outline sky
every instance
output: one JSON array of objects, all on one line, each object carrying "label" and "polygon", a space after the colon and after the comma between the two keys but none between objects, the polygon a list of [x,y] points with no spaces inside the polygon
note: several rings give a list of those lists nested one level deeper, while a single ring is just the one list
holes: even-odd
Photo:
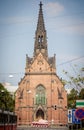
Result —
[{"label": "sky", "polygon": [[[26,58],[26,53],[30,57],[34,56],[33,55],[34,49],[35,33],[37,25],[38,16],[39,10],[39,6],[40,0],[0,0],[0,81],[1,83],[6,82],[10,83],[13,86],[18,86],[18,84],[21,78],[23,78],[25,72]],[[52,55],[56,54],[56,71],[57,75],[61,78],[65,79],[68,77],[62,72],[64,71],[68,71],[70,75],[72,75],[77,76],[80,71],[80,68],[84,67],[84,0],[42,0],[43,6],[43,14],[44,18],[45,26],[47,33],[48,54],[50,56],[54,56]],[[81,75],[83,76],[83,74],[81,71]]]}]

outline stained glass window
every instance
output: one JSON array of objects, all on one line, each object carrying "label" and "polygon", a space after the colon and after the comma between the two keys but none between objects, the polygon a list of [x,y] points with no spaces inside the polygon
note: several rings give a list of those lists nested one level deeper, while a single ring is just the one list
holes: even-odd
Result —
[{"label": "stained glass window", "polygon": [[36,89],[36,103],[37,105],[40,104],[44,105],[46,103],[45,92],[45,88],[41,85],[39,85]]}]

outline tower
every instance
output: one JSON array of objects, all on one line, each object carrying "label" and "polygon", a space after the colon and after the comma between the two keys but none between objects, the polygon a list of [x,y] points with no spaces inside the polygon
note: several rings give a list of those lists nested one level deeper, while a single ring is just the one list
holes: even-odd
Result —
[{"label": "tower", "polygon": [[48,52],[47,47],[47,40],[45,27],[44,22],[42,8],[42,3],[40,2],[39,16],[38,19],[37,28],[35,34],[35,40],[34,51],[34,55],[35,57],[41,52],[47,60],[48,56]]},{"label": "tower", "polygon": [[[38,121],[40,118],[48,120],[49,122],[53,122],[52,121],[56,124],[60,123],[65,124],[67,123],[67,119],[66,115],[67,109],[66,110],[67,102],[67,94],[61,81],[57,75],[56,72],[56,66],[55,53],[53,57],[49,57],[48,55],[47,38],[44,21],[42,7],[42,2],[40,2],[39,7],[39,12],[37,26],[35,34],[34,52],[32,58],[27,55],[26,56],[26,61],[25,74],[24,76],[19,83],[19,86],[16,93],[15,106],[15,111],[18,117],[18,124],[29,124],[33,121]],[[62,112],[62,116],[61,114]]]}]

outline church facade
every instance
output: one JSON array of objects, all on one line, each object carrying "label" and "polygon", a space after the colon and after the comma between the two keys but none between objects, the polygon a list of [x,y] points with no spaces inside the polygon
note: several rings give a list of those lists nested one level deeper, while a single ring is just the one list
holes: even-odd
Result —
[{"label": "church facade", "polygon": [[26,56],[26,61],[25,74],[24,76],[18,84],[19,86],[16,92],[15,97],[15,113],[17,114],[18,124],[22,125],[23,124],[28,125],[26,124],[31,124],[32,121],[38,121],[39,119],[43,119],[47,120],[51,123],[60,124],[66,124],[67,122],[67,93],[59,77],[57,76],[56,71],[56,65],[55,54],[53,57],[49,57],[48,54],[47,40],[47,36],[44,23],[43,12],[42,7],[42,3],[40,2],[39,6],[39,10],[37,26],[35,34],[34,52],[32,58],[27,55]]}]

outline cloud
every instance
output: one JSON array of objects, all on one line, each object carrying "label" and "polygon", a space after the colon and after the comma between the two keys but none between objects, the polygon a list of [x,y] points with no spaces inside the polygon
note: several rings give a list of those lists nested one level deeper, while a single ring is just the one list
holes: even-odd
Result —
[{"label": "cloud", "polygon": [[15,92],[17,90],[18,86],[14,86],[7,82],[2,84],[4,85],[4,87],[10,92]]},{"label": "cloud", "polygon": [[16,24],[25,23],[29,23],[30,22],[31,24],[32,18],[26,17],[7,17],[9,18],[4,18],[0,19],[0,24]]},{"label": "cloud", "polygon": [[58,14],[64,10],[64,9],[63,5],[62,5],[57,2],[50,2],[46,4],[45,7],[44,7],[46,12],[49,17],[53,17],[58,15]]},{"label": "cloud", "polygon": [[80,35],[84,35],[84,23],[83,23],[76,25],[77,24],[73,25],[64,27],[64,28],[65,29],[61,28],[61,31],[71,33],[79,34]]},{"label": "cloud", "polygon": [[67,18],[68,15],[64,15],[60,14],[64,11],[64,6],[61,4],[57,2],[51,2],[47,3],[44,7],[45,12],[47,16],[46,23],[47,21],[47,25],[49,29],[58,32],[56,31],[68,33],[70,34],[71,33],[79,35],[84,35],[84,20],[82,18],[78,19],[78,17],[69,17]]},{"label": "cloud", "polygon": [[84,21],[80,19],[74,18],[68,18],[67,20],[67,17],[56,17],[52,18],[48,18],[47,20],[47,24],[48,22],[47,27],[51,30],[52,30],[56,32],[60,32],[72,34],[81,35],[83,36],[84,34]]},{"label": "cloud", "polygon": [[64,61],[65,62],[74,60],[78,58],[77,56],[73,55],[61,54],[63,55],[59,54],[61,55],[58,55],[57,59],[60,61]]},{"label": "cloud", "polygon": [[72,62],[73,65],[80,64],[80,66],[83,66],[84,62],[83,57],[84,59],[84,56],[70,55],[65,55],[67,54],[63,55],[59,55],[57,56],[57,60],[58,62],[57,67],[64,65],[67,66],[65,65],[70,65]]},{"label": "cloud", "polygon": [[67,20],[67,17],[59,17],[59,19],[55,19],[55,18],[52,20],[54,27],[53,26],[54,30],[55,30],[63,32],[76,34],[83,35],[84,35],[84,21],[81,19],[71,17],[73,18],[68,18]]}]

